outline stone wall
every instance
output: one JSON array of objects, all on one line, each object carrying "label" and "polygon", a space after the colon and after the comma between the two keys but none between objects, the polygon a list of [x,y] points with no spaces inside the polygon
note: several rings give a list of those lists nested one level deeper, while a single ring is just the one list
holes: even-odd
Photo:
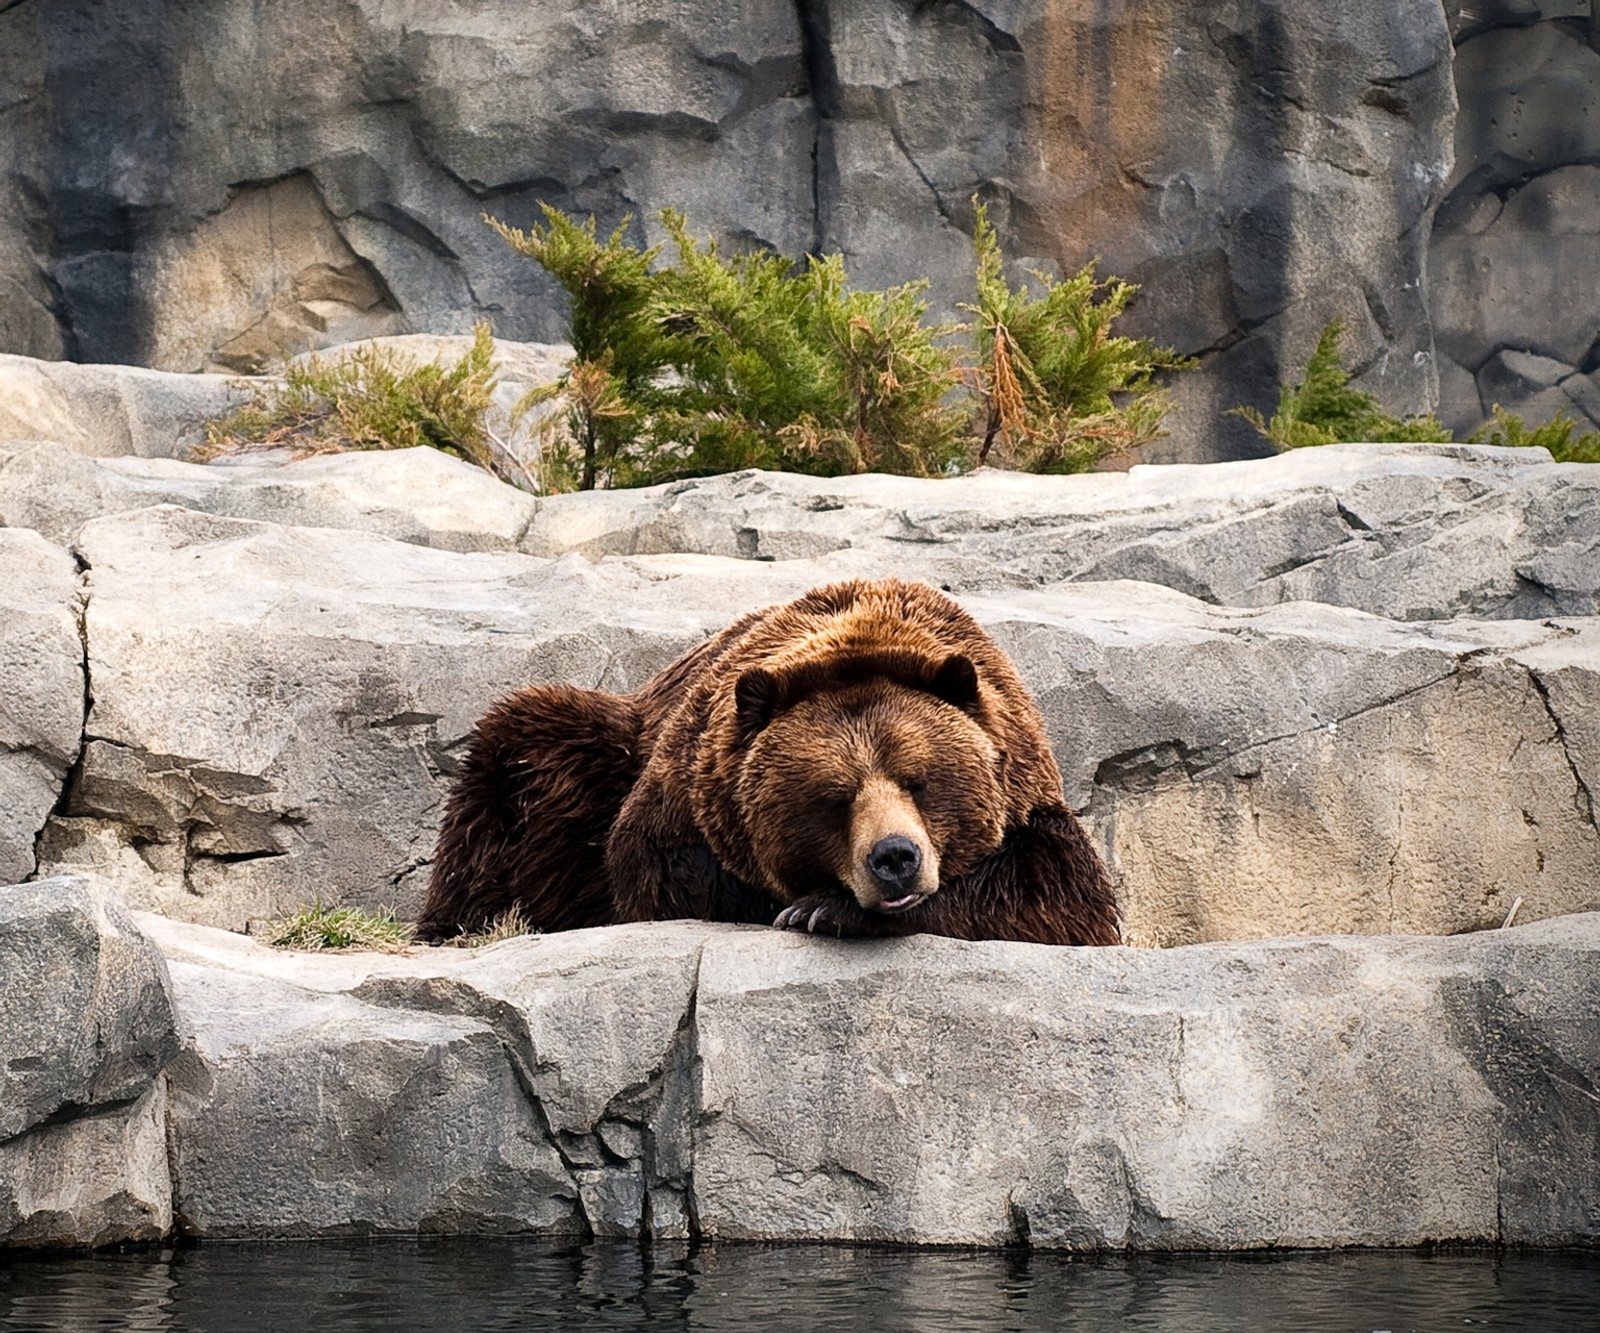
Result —
[{"label": "stone wall", "polygon": [[458,334],[485,317],[509,340],[559,336],[560,304],[552,284],[481,225],[483,210],[525,226],[540,199],[613,222],[674,205],[727,244],[842,251],[862,284],[932,278],[934,302],[947,311],[970,293],[971,196],[983,196],[1017,264],[1071,271],[1092,259],[1145,286],[1128,324],[1198,358],[1200,369],[1181,378],[1172,437],[1147,456],[1201,460],[1266,452],[1232,406],[1271,408],[1279,381],[1308,354],[1323,323],[1343,317],[1362,380],[1398,412],[1428,409],[1437,394],[1422,268],[1432,213],[1451,163],[1450,39],[1438,0],[1179,4],[1176,0],[1028,0],[975,3],[696,0],[667,8],[616,3],[441,3],[61,0],[0,9],[0,352],[183,370],[255,370],[270,356],[404,329]]}]

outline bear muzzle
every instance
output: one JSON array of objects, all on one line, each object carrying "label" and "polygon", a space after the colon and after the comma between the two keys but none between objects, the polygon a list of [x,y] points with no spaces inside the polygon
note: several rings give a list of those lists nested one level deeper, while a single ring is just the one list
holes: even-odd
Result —
[{"label": "bear muzzle", "polygon": [[901,835],[892,835],[878,840],[866,857],[867,869],[877,884],[881,896],[875,910],[893,913],[905,910],[915,905],[926,895],[917,888],[923,858],[920,848],[911,839]]}]

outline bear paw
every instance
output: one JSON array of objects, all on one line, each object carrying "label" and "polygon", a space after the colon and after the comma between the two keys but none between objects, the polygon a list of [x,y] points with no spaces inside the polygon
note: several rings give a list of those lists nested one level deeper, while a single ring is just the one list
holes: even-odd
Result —
[{"label": "bear paw", "polygon": [[866,925],[865,915],[855,900],[840,893],[818,893],[802,897],[779,913],[773,922],[774,928],[804,930],[810,933],[834,934],[839,937],[863,933]]}]

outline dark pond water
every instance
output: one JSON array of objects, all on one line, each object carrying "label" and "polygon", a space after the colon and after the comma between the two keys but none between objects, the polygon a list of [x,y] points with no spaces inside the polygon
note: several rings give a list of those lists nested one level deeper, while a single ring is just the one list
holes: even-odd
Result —
[{"label": "dark pond water", "polygon": [[692,1330],[867,1330],[871,1333],[1027,1330],[1180,1330],[1184,1333],[1245,1333],[1254,1329],[1408,1333],[1474,1329],[1585,1333],[1600,1330],[1600,1253],[1294,1254],[1271,1257],[1090,1259],[1063,1256],[809,1247],[640,1248],[636,1245],[561,1246],[521,1241],[487,1240],[298,1245],[209,1245],[174,1252],[0,1261],[0,1330],[252,1330],[335,1333],[345,1330],[581,1330],[643,1327]]}]

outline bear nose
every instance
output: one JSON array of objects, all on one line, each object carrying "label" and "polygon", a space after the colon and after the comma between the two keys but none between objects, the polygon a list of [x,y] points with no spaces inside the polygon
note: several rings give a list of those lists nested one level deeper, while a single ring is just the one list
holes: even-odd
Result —
[{"label": "bear nose", "polygon": [[916,844],[904,836],[894,835],[882,839],[873,846],[866,859],[868,869],[875,878],[888,885],[902,887],[914,879],[921,866],[921,853]]}]

